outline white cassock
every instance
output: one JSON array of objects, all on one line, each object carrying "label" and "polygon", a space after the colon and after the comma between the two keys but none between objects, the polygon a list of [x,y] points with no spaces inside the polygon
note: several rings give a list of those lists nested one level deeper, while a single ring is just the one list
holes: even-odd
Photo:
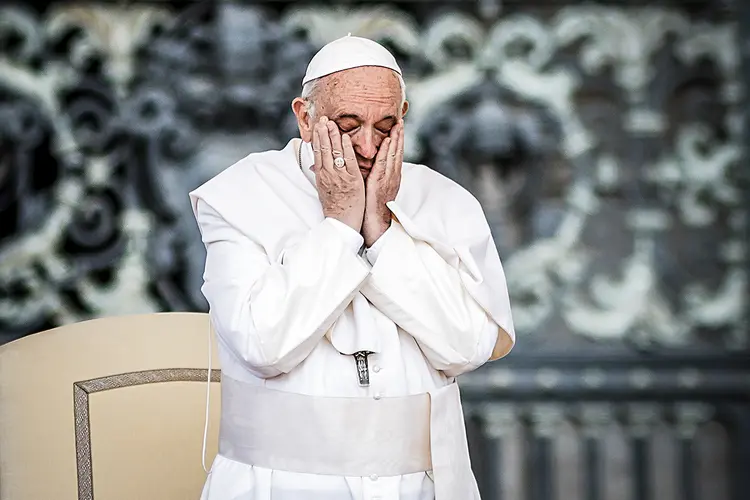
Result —
[{"label": "white cassock", "polygon": [[[189,194],[207,251],[203,291],[210,305],[210,313],[219,341],[222,375],[254,386],[310,396],[379,398],[429,393],[453,383],[455,378],[507,353],[515,340],[505,276],[482,209],[476,199],[457,184],[425,166],[403,163],[401,188],[395,201],[388,204],[395,218],[389,230],[369,249],[362,250],[362,236],[339,221],[324,217],[310,168],[314,161],[310,144],[293,138],[283,150],[250,154]],[[213,463],[203,493],[202,500],[350,500],[429,500],[436,494],[432,470],[393,476],[351,477],[280,470],[250,465],[225,457],[220,452]],[[352,352],[369,351],[370,386],[360,386]],[[449,433],[466,442],[462,419]],[[279,419],[285,418],[285,408],[273,408]],[[302,170],[297,162],[297,149],[301,143]]]}]

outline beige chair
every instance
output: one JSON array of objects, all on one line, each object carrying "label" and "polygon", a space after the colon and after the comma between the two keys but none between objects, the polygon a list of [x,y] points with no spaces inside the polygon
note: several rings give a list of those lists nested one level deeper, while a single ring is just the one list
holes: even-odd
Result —
[{"label": "beige chair", "polygon": [[[173,500],[198,499],[206,476],[201,464],[208,358],[208,315],[196,313],[165,313],[104,318],[65,326],[26,337],[0,347],[0,500]],[[210,465],[216,452],[220,403],[219,366],[214,343],[213,348],[210,423],[206,465]]]}]

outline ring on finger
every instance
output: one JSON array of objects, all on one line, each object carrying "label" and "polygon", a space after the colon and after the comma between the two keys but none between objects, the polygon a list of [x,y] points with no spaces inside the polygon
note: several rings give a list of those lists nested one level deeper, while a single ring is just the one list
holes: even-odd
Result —
[{"label": "ring on finger", "polygon": [[338,168],[342,168],[345,166],[345,162],[344,158],[339,156],[334,159],[334,165]]}]

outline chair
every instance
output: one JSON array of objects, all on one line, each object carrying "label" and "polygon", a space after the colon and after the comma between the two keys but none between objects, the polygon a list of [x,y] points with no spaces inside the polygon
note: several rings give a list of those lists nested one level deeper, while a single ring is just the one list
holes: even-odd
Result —
[{"label": "chair", "polygon": [[[179,500],[198,499],[206,476],[201,464],[208,362],[208,315],[199,313],[160,313],[106,318],[72,324],[25,337],[0,347],[0,500],[96,500],[139,499]],[[216,453],[220,407],[219,364],[214,342],[212,361],[211,407],[206,464],[210,465]]]}]

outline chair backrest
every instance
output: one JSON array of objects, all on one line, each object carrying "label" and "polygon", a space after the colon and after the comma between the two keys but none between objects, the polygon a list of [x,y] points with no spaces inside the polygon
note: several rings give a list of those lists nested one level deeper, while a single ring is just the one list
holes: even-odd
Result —
[{"label": "chair backrest", "polygon": [[[197,313],[160,313],[98,319],[69,325],[28,336],[0,347],[0,496],[2,500],[186,499],[199,497],[205,477],[201,462],[207,380],[209,328],[208,315]],[[220,404],[219,365],[215,343],[212,349],[211,409],[206,465],[210,464],[216,453]]]}]

